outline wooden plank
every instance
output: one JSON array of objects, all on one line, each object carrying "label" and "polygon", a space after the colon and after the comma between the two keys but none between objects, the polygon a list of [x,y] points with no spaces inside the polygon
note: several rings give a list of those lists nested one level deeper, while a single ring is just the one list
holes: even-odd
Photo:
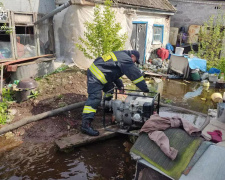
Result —
[{"label": "wooden plank", "polygon": [[23,142],[23,141],[15,137],[11,137],[7,138],[3,136],[1,137],[0,138],[0,153],[2,153],[10,150],[22,144]]},{"label": "wooden plank", "polygon": [[151,72],[144,72],[145,75],[148,76],[163,77],[167,77],[169,75],[163,74],[159,74]]},{"label": "wooden plank", "polygon": [[[72,147],[77,147],[85,145],[96,142],[108,139],[116,136],[118,133],[107,131],[106,132],[104,128],[100,128],[102,129],[98,129],[98,130],[100,134],[99,136],[89,136],[85,134],[81,133],[76,134],[68,137],[63,137],[55,141],[56,145],[61,149],[59,150],[64,150],[68,149]],[[113,128],[114,130],[116,129],[114,128]]]}]

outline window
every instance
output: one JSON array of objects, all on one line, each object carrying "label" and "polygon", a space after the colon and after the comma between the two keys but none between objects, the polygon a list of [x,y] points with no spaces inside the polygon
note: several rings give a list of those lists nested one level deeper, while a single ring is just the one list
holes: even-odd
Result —
[{"label": "window", "polygon": [[153,28],[153,39],[152,43],[155,44],[159,44],[163,43],[163,39],[164,27],[163,25],[155,25],[154,23]]},{"label": "window", "polygon": [[2,11],[0,6],[0,61],[4,61],[10,59],[20,59],[34,57],[41,55],[48,54],[54,54],[54,45],[53,24],[53,18],[34,26],[34,22],[36,21],[37,16],[35,13],[31,13],[6,11],[6,12]]},{"label": "window", "polygon": [[15,27],[16,37],[16,41],[17,57],[20,58],[25,58],[37,56],[37,49],[35,43],[34,33],[34,29],[33,26],[17,26]]},{"label": "window", "polygon": [[6,23],[0,23],[0,59],[7,59],[12,57],[11,43],[10,39],[10,35],[9,31],[10,31],[8,26],[10,26]]}]

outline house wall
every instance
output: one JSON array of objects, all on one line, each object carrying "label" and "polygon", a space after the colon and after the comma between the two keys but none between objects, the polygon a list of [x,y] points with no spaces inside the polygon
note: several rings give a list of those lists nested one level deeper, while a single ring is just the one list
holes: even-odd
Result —
[{"label": "house wall", "polygon": [[[73,5],[54,16],[54,23],[55,45],[57,61],[64,62],[68,64],[75,63],[78,67],[86,69],[90,66],[94,59],[88,59],[84,57],[83,53],[76,48],[75,44],[79,42],[78,39],[80,35],[82,38],[85,30],[84,25],[85,21],[93,21],[94,6],[89,6]],[[121,33],[128,33],[128,38],[124,49],[132,49],[130,42],[130,38],[132,31],[133,26],[132,23],[134,21],[147,21],[148,23],[147,45],[146,50],[146,58],[148,58],[150,52],[154,49],[161,47],[163,45],[152,45],[153,32],[153,24],[160,24],[164,25],[164,34],[163,47],[169,42],[170,17],[165,15],[143,14],[137,12],[131,13],[126,13],[124,8],[114,8],[116,15],[116,19],[122,26]]]},{"label": "house wall", "polygon": [[[1,49],[0,50],[4,53],[4,57],[0,59],[18,59],[37,56],[47,54],[52,54],[54,51],[53,45],[54,43],[51,37],[52,27],[51,19],[45,21],[41,23],[36,26],[32,24],[36,21],[37,16],[38,14],[38,18],[50,12],[56,8],[54,0],[47,0],[49,1],[41,0],[0,0],[1,3],[3,3],[3,8],[0,9],[3,11],[9,11],[13,13],[7,13],[8,17],[6,22],[4,18],[1,18],[3,24],[5,21],[12,30],[9,38],[5,38],[5,34],[1,34],[0,45]],[[32,26],[34,27],[27,30],[26,25]],[[17,40],[18,37],[21,40]]]},{"label": "house wall", "polygon": [[55,9],[55,1],[53,0],[0,0],[0,2],[2,2],[5,8],[11,10],[11,11],[28,12],[37,12],[41,14],[45,14],[50,12],[51,11]]},{"label": "house wall", "polygon": [[[148,22],[147,42],[146,47],[145,60],[147,61],[152,52],[156,49],[163,47],[167,46],[166,45],[169,41],[170,23],[170,16],[166,15],[151,14],[147,15],[137,14],[137,17],[132,20],[137,21],[141,21]],[[154,24],[161,25],[165,26],[164,27],[163,40],[163,44],[156,44],[158,45],[152,44],[153,38],[153,26]]]},{"label": "house wall", "polygon": [[[177,8],[177,12],[171,19],[171,27],[176,27],[180,28],[181,27],[185,27],[186,31],[188,31],[188,27],[191,25],[201,25],[205,22],[210,18],[210,16],[218,14],[220,12],[225,12],[225,3],[221,2],[216,3],[218,2],[202,1],[193,1],[195,0],[190,1],[186,1],[170,0],[170,3],[176,7]],[[221,9],[216,9],[221,5]]]},{"label": "house wall", "polygon": [[[84,22],[88,21],[92,21],[94,17],[94,6],[73,5],[54,16],[54,23],[55,45],[57,61],[61,62],[65,62],[67,64],[74,63],[81,68],[86,69],[90,66],[94,59],[89,59],[83,56],[83,52],[79,51],[75,44],[79,42],[79,37],[84,37],[84,30],[85,32]],[[132,31],[132,15],[128,15],[124,14],[124,8],[119,8],[115,9],[116,14],[116,20],[122,25],[122,29],[119,33],[128,33],[128,36],[130,36]],[[126,49],[131,49],[129,38],[126,43]]]}]

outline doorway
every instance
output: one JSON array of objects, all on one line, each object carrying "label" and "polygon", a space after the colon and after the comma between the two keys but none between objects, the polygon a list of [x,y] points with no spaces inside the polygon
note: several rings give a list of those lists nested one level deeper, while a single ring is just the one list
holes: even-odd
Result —
[{"label": "doorway", "polygon": [[134,21],[133,24],[133,26],[131,38],[131,44],[132,48],[140,52],[140,56],[139,61],[140,59],[140,64],[145,64],[145,56],[146,48],[147,38],[147,34],[148,22],[136,21]]}]

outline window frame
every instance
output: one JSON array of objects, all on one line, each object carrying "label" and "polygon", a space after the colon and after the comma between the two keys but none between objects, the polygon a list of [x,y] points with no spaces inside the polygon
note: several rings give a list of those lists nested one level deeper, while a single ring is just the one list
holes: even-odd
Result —
[{"label": "window frame", "polygon": [[[158,24],[153,24],[153,29],[152,42],[153,45],[162,44],[163,44],[164,32],[164,25]],[[155,33],[154,35],[154,29],[155,27],[159,27],[162,28],[161,40],[159,41],[154,41],[154,37]]]},{"label": "window frame", "polygon": [[[14,60],[21,59],[19,56],[18,58],[16,42],[16,27],[21,26],[33,27],[33,32],[35,47],[35,52],[36,56],[31,56],[31,58],[34,57],[34,58],[41,55],[40,46],[39,30],[37,25],[36,25],[33,23],[37,21],[37,16],[42,14],[27,12],[23,12],[13,11],[7,10],[8,13],[8,17],[6,21],[0,20],[0,23],[7,23],[12,30],[12,31],[10,34],[11,51],[11,58],[0,59],[0,62],[6,62]],[[21,15],[19,14],[24,15],[32,16],[32,20],[28,22],[29,21],[23,22],[15,22],[15,15]]]},{"label": "window frame", "polygon": [[[11,49],[12,53],[11,51],[11,58],[9,58],[1,59],[0,62],[6,62],[12,60],[16,59],[15,58],[14,47],[13,43],[14,44],[13,36],[12,32],[8,35],[10,35],[10,39]],[[4,11],[7,12],[7,20],[0,20],[0,24],[1,23],[5,24],[4,23],[8,24],[8,27],[13,29],[12,30],[12,31],[14,30],[12,24],[11,13],[12,12],[8,10]]]},{"label": "window frame", "polygon": [[[34,23],[36,19],[37,14],[36,13],[26,12],[12,12],[12,25],[14,30],[12,36],[13,34],[14,46],[15,59],[21,59],[18,56],[17,52],[16,39],[16,26],[28,26],[33,27],[34,34],[32,35],[34,35],[34,39],[35,45],[36,57],[37,56],[41,55],[39,53],[39,48],[38,46],[39,42],[38,44],[39,39],[37,39],[37,26],[34,25]],[[17,15],[18,14],[32,16],[32,22],[29,23],[31,24],[25,24],[21,22],[15,22],[15,15]],[[34,57],[35,57],[35,56],[31,56]]]}]

